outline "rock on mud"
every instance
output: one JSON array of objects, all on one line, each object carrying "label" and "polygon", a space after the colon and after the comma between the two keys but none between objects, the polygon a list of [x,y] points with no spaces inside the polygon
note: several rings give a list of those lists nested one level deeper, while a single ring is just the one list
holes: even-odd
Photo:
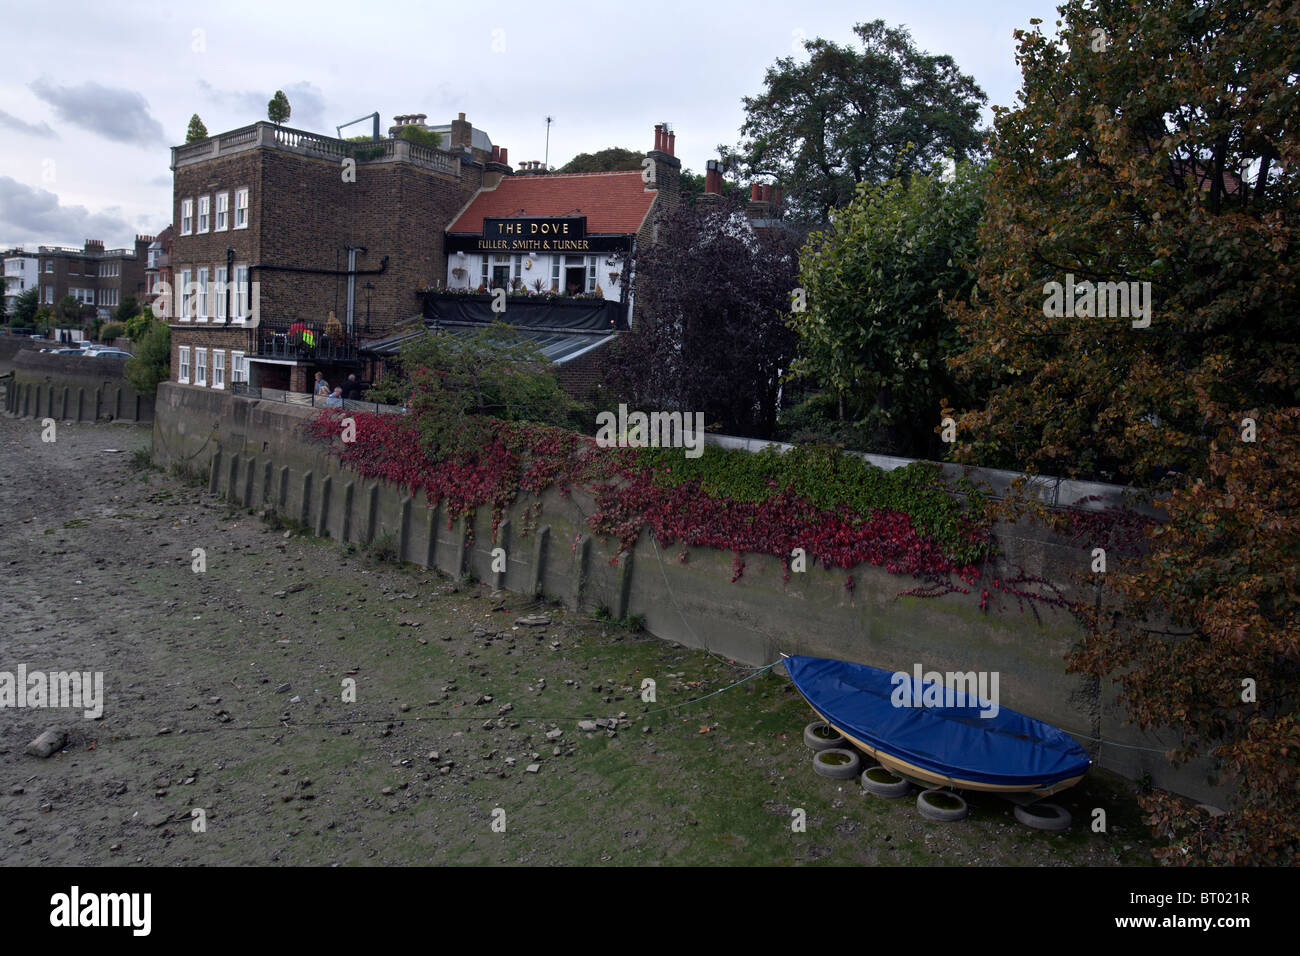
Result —
[{"label": "rock on mud", "polygon": [[67,735],[63,731],[51,729],[46,731],[27,745],[25,752],[29,755],[41,758],[48,758],[63,748],[67,741]]}]

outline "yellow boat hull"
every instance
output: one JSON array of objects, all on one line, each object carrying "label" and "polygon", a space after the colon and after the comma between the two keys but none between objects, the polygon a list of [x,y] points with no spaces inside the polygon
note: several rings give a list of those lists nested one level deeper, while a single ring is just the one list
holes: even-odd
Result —
[{"label": "yellow boat hull", "polygon": [[1029,794],[1039,797],[1049,796],[1074,786],[1083,779],[1084,774],[1045,786],[999,785],[951,777],[935,773],[883,752],[865,743],[831,721],[810,703],[813,712],[856,747],[876,760],[884,767],[894,773],[933,786],[994,793],[1017,794]]}]

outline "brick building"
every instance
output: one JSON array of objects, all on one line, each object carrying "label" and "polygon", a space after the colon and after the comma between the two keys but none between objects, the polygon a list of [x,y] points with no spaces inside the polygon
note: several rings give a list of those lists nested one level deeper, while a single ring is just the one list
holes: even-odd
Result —
[{"label": "brick building", "polygon": [[[675,133],[656,125],[648,172],[513,175],[506,152],[461,115],[447,126],[426,126],[423,113],[398,116],[388,138],[355,142],[259,123],[172,149],[174,221],[167,260],[173,275],[154,305],[172,327],[172,377],[182,384],[223,389],[234,383],[307,392],[317,371],[334,385],[350,374],[373,381],[402,344],[432,324],[451,333],[493,320],[485,304],[463,322],[443,321],[448,289],[460,292],[455,309],[472,314],[476,288],[538,286],[572,302],[531,303],[512,297],[505,317],[535,339],[552,361],[573,365],[567,378],[583,389],[599,378],[600,359],[590,354],[630,322],[633,304],[627,282],[636,248],[656,239],[656,216],[665,205],[679,201],[680,162],[675,155]],[[562,229],[555,246],[503,251],[488,225],[511,233],[515,228]],[[402,138],[406,126],[420,130],[419,139],[442,142],[442,148]]]},{"label": "brick building", "polygon": [[[654,143],[641,170],[562,174],[541,171],[538,164],[521,164],[521,173],[482,188],[447,226],[445,288],[425,295],[425,322],[450,333],[470,333],[498,319],[513,325],[557,366],[560,383],[573,395],[587,398],[604,378],[605,347],[634,321],[633,283],[636,252],[656,240],[658,218],[680,202],[680,162],[675,155],[675,136],[664,123],[654,126]],[[492,290],[507,289],[503,312],[494,311]],[[399,349],[401,340],[377,348],[381,352]]]},{"label": "brick building", "polygon": [[435,283],[444,270],[443,227],[477,190],[509,173],[502,154],[461,115],[449,125],[449,149],[430,148],[397,137],[357,143],[261,122],[173,149],[174,197],[171,268],[175,277],[165,314],[173,330],[172,374],[179,382],[216,388],[241,379],[253,385],[306,391],[317,370],[332,382],[362,367],[361,346],[421,312],[421,292]]},{"label": "brick building", "polygon": [[39,305],[52,309],[69,294],[101,319],[108,319],[125,298],[143,299],[146,290],[145,279],[146,250],[155,237],[136,235],[133,248],[105,249],[102,241],[87,239],[82,249],[48,246],[40,246],[35,253],[21,253],[24,258],[35,258],[36,274],[25,282],[25,288],[38,287]]},{"label": "brick building", "polygon": [[171,266],[171,255],[173,239],[173,228],[169,225],[149,244],[146,255],[145,282],[145,296],[151,300],[158,294],[159,286],[164,283],[170,288],[174,282]]}]

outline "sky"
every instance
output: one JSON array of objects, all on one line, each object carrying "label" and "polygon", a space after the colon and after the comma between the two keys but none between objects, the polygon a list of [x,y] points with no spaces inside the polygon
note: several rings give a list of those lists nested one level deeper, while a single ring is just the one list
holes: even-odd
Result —
[{"label": "sky", "polygon": [[[804,58],[800,39],[819,37],[856,46],[853,24],[877,19],[908,28],[919,50],[947,54],[984,89],[990,104],[1011,105],[1020,86],[1012,31],[1038,16],[1051,26],[1057,15],[1051,0],[926,0],[871,2],[731,0],[638,2],[569,0],[562,4],[527,2],[350,2],[283,0],[196,2],[62,2],[55,17],[39,6],[6,18],[0,74],[0,246],[81,245],[86,238],[102,239],[108,248],[129,246],[137,233],[155,234],[171,221],[170,147],[183,144],[190,116],[197,112],[212,135],[266,119],[266,103],[278,88],[287,92],[293,112],[286,126],[334,135],[336,126],[378,110],[384,132],[397,114],[426,113],[429,125],[448,123],[459,112],[509,152],[511,164],[546,158],[546,117],[551,115],[549,162],[558,167],[577,154],[614,146],[651,149],[655,122],[671,122],[682,165],[699,173],[720,144],[737,144],[745,96],[761,93],[765,71],[780,57]],[[369,133],[361,123],[343,135]]]}]

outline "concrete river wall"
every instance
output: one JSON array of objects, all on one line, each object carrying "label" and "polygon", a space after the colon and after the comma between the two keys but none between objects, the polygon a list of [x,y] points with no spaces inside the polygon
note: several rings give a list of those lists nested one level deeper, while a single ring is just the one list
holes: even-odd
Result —
[{"label": "concrete river wall", "polygon": [[[732,553],[693,547],[685,564],[643,532],[633,552],[612,563],[618,542],[594,537],[586,520],[595,505],[577,489],[567,498],[552,490],[542,494],[540,515],[531,519],[525,512],[538,499],[521,494],[493,539],[487,507],[472,521],[449,521],[444,509],[395,486],[362,477],[304,438],[302,426],[320,411],[166,383],[158,391],[153,451],[158,464],[182,463],[207,475],[211,491],[249,508],[268,507],[334,540],[366,544],[388,534],[402,560],[460,577],[463,573],[509,590],[561,600],[571,609],[607,608],[614,616],[641,615],[652,634],[749,664],[766,664],[784,651],[856,661],[892,670],[995,671],[1000,674],[1000,703],[1073,732],[1099,765],[1134,780],[1147,774],[1154,785],[1221,806],[1230,796],[1215,782],[1212,762],[1172,767],[1162,753],[1179,739],[1173,730],[1145,734],[1125,722],[1112,685],[1067,672],[1064,657],[1083,632],[1069,613],[1040,605],[1037,615],[1005,603],[992,614],[978,610],[978,593],[927,598],[898,596],[917,582],[867,565],[852,569],[855,588],[845,589],[846,572],[812,566],[786,580],[779,558],[748,553],[742,577],[732,584]],[[1068,597],[1080,596],[1076,573],[1089,567],[1090,547],[1063,541],[1036,525],[1024,523],[995,529],[1007,560],[1056,584]],[[506,550],[505,571],[493,571],[492,549]]]}]

